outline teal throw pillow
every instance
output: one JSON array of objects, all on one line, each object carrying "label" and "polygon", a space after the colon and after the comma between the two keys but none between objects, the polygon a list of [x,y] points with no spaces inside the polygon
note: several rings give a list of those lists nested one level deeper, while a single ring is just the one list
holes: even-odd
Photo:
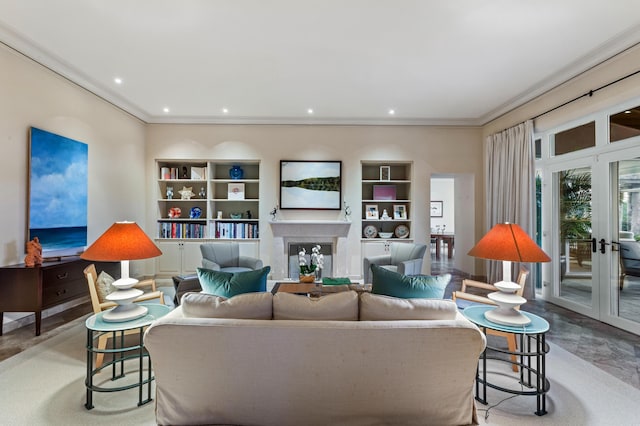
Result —
[{"label": "teal throw pillow", "polygon": [[197,274],[203,291],[201,292],[229,298],[239,294],[255,292],[266,292],[267,276],[270,271],[270,267],[266,266],[261,269],[234,273],[220,271],[216,271],[203,268],[197,268]]},{"label": "teal throw pillow", "polygon": [[451,274],[445,274],[437,276],[421,275],[404,275],[386,269],[375,264],[371,265],[372,275],[372,293],[406,299],[413,298],[425,298],[442,299],[444,295],[445,289],[451,279]]}]

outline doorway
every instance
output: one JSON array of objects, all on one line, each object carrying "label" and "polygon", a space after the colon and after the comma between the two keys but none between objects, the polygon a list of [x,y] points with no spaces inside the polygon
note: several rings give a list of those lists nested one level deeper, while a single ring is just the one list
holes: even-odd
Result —
[{"label": "doorway", "polygon": [[474,189],[475,181],[473,174],[433,174],[430,178],[429,186],[430,190],[430,203],[427,209],[429,215],[428,220],[430,232],[430,251],[431,273],[435,274],[454,269],[470,274],[474,273],[474,259],[466,254],[474,244],[473,238],[475,231]]}]

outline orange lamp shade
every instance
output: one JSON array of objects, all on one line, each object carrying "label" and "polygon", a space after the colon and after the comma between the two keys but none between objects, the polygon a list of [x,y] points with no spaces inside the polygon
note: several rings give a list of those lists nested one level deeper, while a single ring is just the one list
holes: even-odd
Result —
[{"label": "orange lamp shade", "polygon": [[547,262],[551,260],[549,256],[537,245],[521,227],[516,224],[506,223],[496,225],[467,253],[471,256],[492,260],[497,260],[517,262]]},{"label": "orange lamp shade", "polygon": [[79,256],[83,259],[95,261],[111,261],[134,260],[144,259],[156,257],[162,254],[161,250],[155,245],[138,225],[134,222],[116,222],[103,234],[86,250]]}]

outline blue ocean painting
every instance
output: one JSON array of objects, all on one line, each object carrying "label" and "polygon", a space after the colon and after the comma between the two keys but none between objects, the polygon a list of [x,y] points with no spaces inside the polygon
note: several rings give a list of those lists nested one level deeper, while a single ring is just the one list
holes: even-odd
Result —
[{"label": "blue ocean painting", "polygon": [[32,127],[31,132],[30,161],[29,231],[29,240],[37,236],[45,251],[82,247],[86,246],[87,236],[87,206],[88,180],[87,176],[88,150],[87,144]]}]

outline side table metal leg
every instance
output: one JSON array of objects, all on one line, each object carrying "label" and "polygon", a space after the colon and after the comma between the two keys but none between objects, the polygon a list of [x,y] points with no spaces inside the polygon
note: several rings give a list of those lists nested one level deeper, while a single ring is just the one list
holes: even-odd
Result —
[{"label": "side table metal leg", "polygon": [[545,334],[543,333],[537,336],[537,347],[536,345],[538,367],[537,384],[536,388],[537,392],[537,411],[534,413],[539,416],[545,415],[547,413],[546,408],[546,358],[546,349]]},{"label": "side table metal leg", "polygon": [[87,329],[87,366],[85,386],[86,386],[86,400],[85,407],[88,411],[93,408],[92,400],[93,376],[93,333],[91,329]]}]

